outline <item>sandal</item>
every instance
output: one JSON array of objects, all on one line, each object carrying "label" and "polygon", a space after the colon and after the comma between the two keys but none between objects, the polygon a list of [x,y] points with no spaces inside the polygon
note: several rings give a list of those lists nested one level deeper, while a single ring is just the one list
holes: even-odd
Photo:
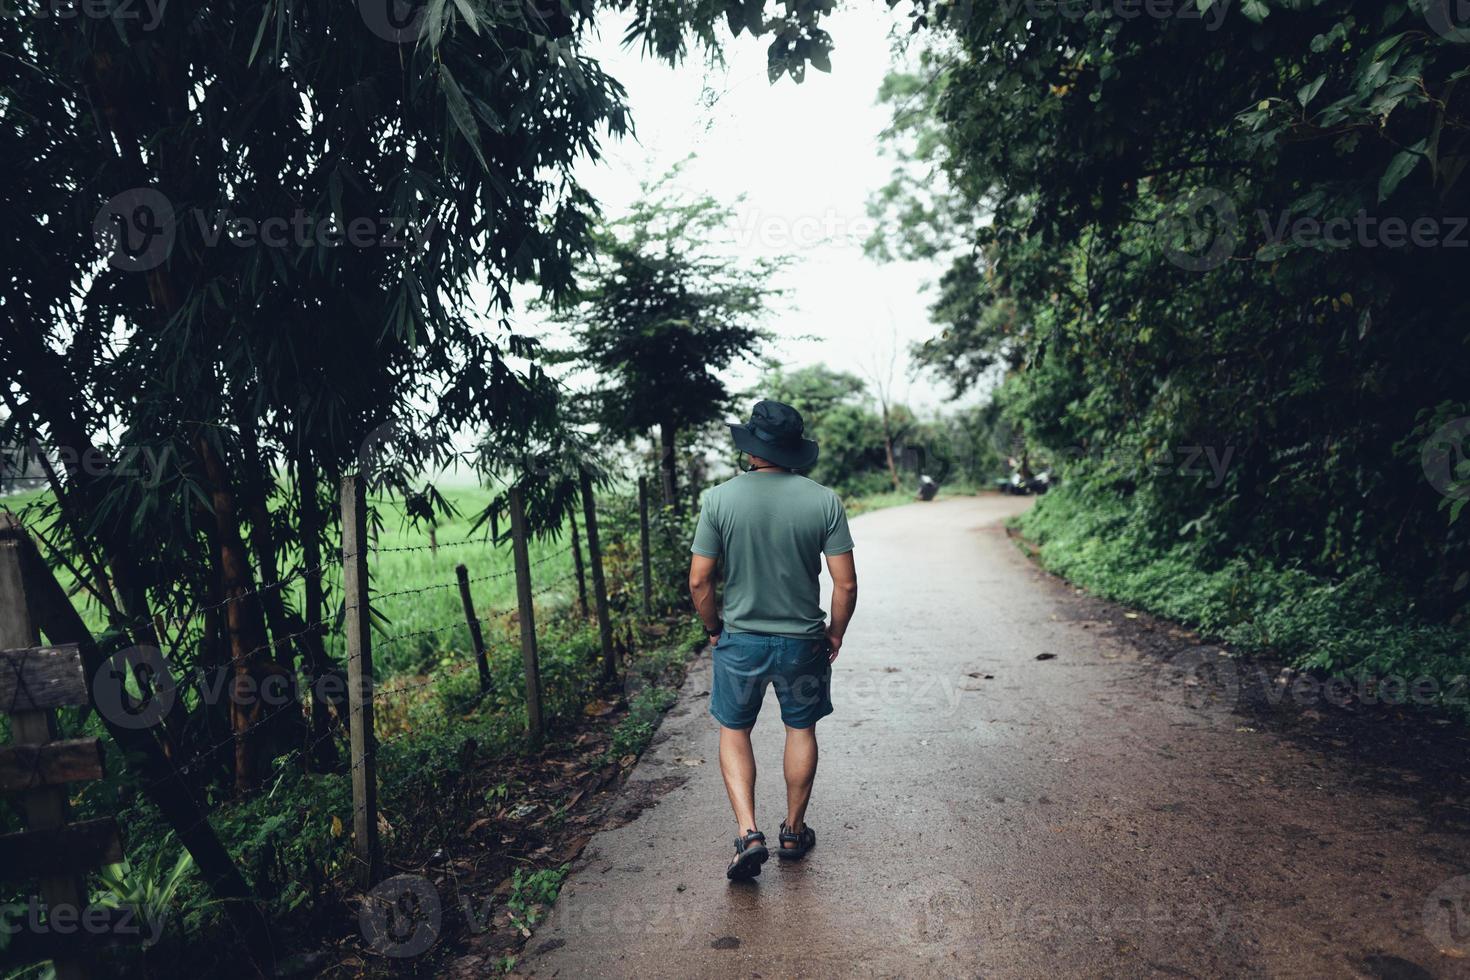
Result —
[{"label": "sandal", "polygon": [[[804,825],[800,832],[791,832],[784,821],[780,828],[779,838],[780,846],[777,852],[780,860],[799,860],[816,845],[816,834],[810,826]],[[788,843],[794,844],[794,847],[786,847]]]},{"label": "sandal", "polygon": [[731,880],[749,880],[761,874],[761,867],[768,859],[769,855],[764,836],[760,831],[750,830],[742,837],[737,837],[734,843],[736,855],[727,868],[726,877]]}]

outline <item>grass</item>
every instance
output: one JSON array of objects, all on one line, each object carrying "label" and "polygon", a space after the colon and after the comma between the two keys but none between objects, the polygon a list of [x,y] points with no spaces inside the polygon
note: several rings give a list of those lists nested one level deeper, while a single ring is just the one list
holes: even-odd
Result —
[{"label": "grass", "polygon": [[1426,621],[1414,613],[1412,600],[1376,569],[1366,568],[1335,581],[1299,569],[1279,567],[1262,558],[1238,556],[1222,564],[1209,562],[1197,546],[1185,542],[1161,548],[1148,535],[1124,500],[1084,496],[1073,484],[1053,490],[1014,522],[1038,547],[1041,564],[1070,581],[1097,594],[1191,626],[1241,652],[1267,654],[1328,675],[1373,680],[1395,677],[1425,683],[1434,693],[1418,700],[1448,710],[1470,722],[1470,705],[1465,704],[1465,676],[1470,670],[1470,630]]},{"label": "grass", "polygon": [[[508,627],[517,602],[511,545],[488,542],[488,528],[482,526],[471,535],[471,525],[493,496],[486,490],[466,489],[445,492],[460,515],[436,526],[437,552],[427,548],[430,542],[426,529],[412,527],[403,519],[401,505],[391,501],[370,501],[382,521],[369,563],[375,625],[375,672],[380,678],[439,665],[446,657],[459,658],[469,651],[469,636],[456,579],[456,565],[465,564],[471,583],[471,593],[479,616],[500,619],[502,627]],[[538,606],[569,606],[577,594],[567,529],[556,538],[534,539],[528,544],[533,589]],[[343,652],[340,634],[328,639],[328,651],[339,658]],[[452,624],[450,630],[394,640],[388,637],[423,633]]]}]

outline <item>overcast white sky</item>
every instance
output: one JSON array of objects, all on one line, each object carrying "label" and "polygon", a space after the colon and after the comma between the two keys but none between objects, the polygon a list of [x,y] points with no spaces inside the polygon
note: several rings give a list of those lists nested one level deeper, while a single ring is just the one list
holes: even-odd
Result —
[{"label": "overcast white sky", "polygon": [[[599,200],[609,218],[619,216],[637,196],[641,181],[655,179],[693,152],[679,183],[693,191],[708,191],[724,202],[738,203],[737,251],[750,256],[789,254],[796,259],[780,283],[788,292],[769,326],[781,337],[772,352],[794,366],[821,362],[865,376],[897,346],[899,359],[895,395],[918,409],[939,406],[943,389],[926,375],[907,383],[907,343],[932,335],[924,289],[942,270],[927,263],[878,263],[865,258],[861,244],[872,228],[864,207],[869,194],[886,182],[892,163],[879,154],[877,138],[889,119],[875,98],[891,59],[889,32],[895,21],[883,3],[865,3],[836,12],[826,25],[835,42],[831,75],[809,69],[802,85],[785,78],[773,86],[766,79],[766,39],[741,38],[726,42],[724,66],[709,67],[699,57],[675,69],[621,45],[622,21],[608,17],[588,52],[627,88],[637,137],[607,142],[603,161],[581,165],[576,176]],[[740,390],[754,383],[756,371],[741,368],[728,379]]]}]

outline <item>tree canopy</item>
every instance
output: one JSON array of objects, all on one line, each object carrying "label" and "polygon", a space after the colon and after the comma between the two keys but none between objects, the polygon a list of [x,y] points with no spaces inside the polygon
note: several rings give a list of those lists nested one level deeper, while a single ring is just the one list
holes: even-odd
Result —
[{"label": "tree canopy", "polygon": [[[1075,17],[1026,5],[918,4],[915,17],[929,53],[886,85],[898,177],[873,206],[894,218],[875,250],[953,257],[932,313],[943,332],[917,353],[963,391],[995,363],[1010,373],[999,397],[1030,438],[1071,457],[1106,490],[1125,495],[1162,540],[1195,539],[1215,560],[1248,551],[1338,577],[1366,564],[1387,569],[1436,615],[1450,616],[1465,606],[1470,550],[1459,514],[1465,498],[1423,478],[1423,463],[1443,426],[1470,413],[1465,294],[1457,279],[1470,239],[1465,233],[1469,49],[1458,32],[1437,28],[1436,4],[1401,0],[1369,9],[1339,0],[1262,0],[1178,6],[1199,16],[1123,16],[1102,7]],[[1201,446],[1232,460],[1222,476],[1180,462]]]},{"label": "tree canopy", "polygon": [[752,358],[769,336],[761,325],[779,292],[770,281],[782,263],[766,259],[743,263],[720,244],[733,226],[733,213],[707,194],[685,199],[672,187],[678,170],[647,186],[627,215],[606,224],[596,236],[596,246],[580,274],[577,292],[558,312],[572,328],[575,347],[557,357],[577,364],[597,378],[590,395],[591,415],[609,436],[627,439],[656,431],[661,445],[664,502],[679,507],[675,462],[678,434],[722,419],[731,408],[731,393],[721,375],[735,360]]}]

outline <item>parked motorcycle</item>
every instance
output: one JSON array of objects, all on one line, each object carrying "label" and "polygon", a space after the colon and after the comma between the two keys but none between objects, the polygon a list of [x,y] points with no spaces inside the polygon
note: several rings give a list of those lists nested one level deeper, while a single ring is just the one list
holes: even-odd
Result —
[{"label": "parked motorcycle", "polygon": [[1009,478],[1000,478],[996,480],[999,491],[1009,495],[1043,495],[1057,482],[1054,474],[1049,468],[1029,477],[1023,476],[1020,471],[1013,471]]}]

